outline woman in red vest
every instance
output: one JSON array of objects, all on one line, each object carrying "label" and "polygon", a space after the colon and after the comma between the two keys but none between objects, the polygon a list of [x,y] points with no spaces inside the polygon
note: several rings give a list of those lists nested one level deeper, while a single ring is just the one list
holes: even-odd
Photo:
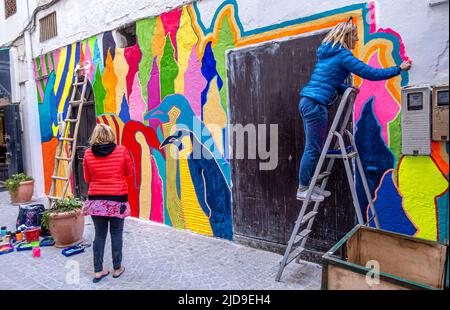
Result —
[{"label": "woman in red vest", "polygon": [[95,228],[95,240],[93,245],[95,276],[92,282],[97,283],[110,274],[108,270],[103,270],[103,260],[105,244],[109,226],[111,237],[113,265],[114,269],[113,274],[113,278],[118,278],[124,273],[125,269],[122,265],[123,230],[124,226],[124,219],[130,215],[130,206],[128,202],[128,190],[126,178],[133,175],[133,167],[130,155],[126,148],[115,143],[116,139],[113,131],[108,125],[100,124],[95,127],[90,143],[91,142],[92,147],[86,151],[83,163],[84,169],[84,178],[89,186],[88,199],[84,205],[83,214],[92,216]]}]

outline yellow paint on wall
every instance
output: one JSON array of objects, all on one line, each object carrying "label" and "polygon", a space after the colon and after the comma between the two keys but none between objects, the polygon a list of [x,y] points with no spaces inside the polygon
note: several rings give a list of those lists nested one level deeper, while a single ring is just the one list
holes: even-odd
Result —
[{"label": "yellow paint on wall", "polygon": [[217,83],[217,77],[215,77],[211,83],[211,85],[207,95],[207,101],[204,107],[203,114],[204,112],[204,122],[207,127],[211,133],[216,145],[218,149],[222,155],[224,154],[223,137],[223,130],[226,126],[227,120],[227,116],[225,112],[221,103],[221,98],[219,90]]},{"label": "yellow paint on wall", "polygon": [[[178,164],[177,159],[172,156],[168,152],[166,159],[166,192],[167,201],[166,205],[170,219],[174,228],[181,229],[185,229],[185,224],[183,210],[181,205],[181,201],[178,194],[177,185],[177,178]],[[173,107],[168,114],[169,118],[169,122],[162,125],[164,136],[166,138],[173,134],[176,128],[176,122],[182,112],[176,107]]]},{"label": "yellow paint on wall", "polygon": [[437,208],[435,198],[445,192],[448,188],[448,183],[438,168],[429,156],[423,156],[415,157],[407,156],[402,159],[399,169],[399,188],[401,193],[404,198],[404,207],[411,220],[418,229],[417,237],[437,241]]},{"label": "yellow paint on wall", "polygon": [[203,211],[198,201],[188,164],[187,157],[192,151],[192,145],[189,137],[184,137],[182,142],[184,147],[183,151],[180,152],[179,157],[180,180],[181,200],[181,205],[182,205],[186,229],[193,231],[193,232],[208,236],[213,236],[213,232],[210,224],[209,219]]},{"label": "yellow paint on wall", "polygon": [[166,40],[165,32],[161,17],[157,17],[154,33],[152,43],[152,49],[153,57],[157,56],[157,60],[158,68],[161,68],[160,62],[163,56]]},{"label": "yellow paint on wall", "polygon": [[150,149],[144,135],[140,132],[137,132],[135,138],[136,136],[136,141],[140,144],[141,150],[141,186],[139,194],[140,211],[139,216],[142,219],[146,220],[150,220],[151,212],[152,191],[151,188],[152,179],[151,158],[151,154]]},{"label": "yellow paint on wall", "polygon": [[183,7],[183,9],[180,21],[180,26],[177,34],[178,62],[179,71],[178,76],[175,81],[175,92],[180,94],[184,93],[184,76],[189,64],[189,59],[191,55],[193,48],[198,41],[198,38],[193,30],[192,23],[187,7]]},{"label": "yellow paint on wall", "polygon": [[[66,80],[60,82],[64,84],[64,89],[62,94],[61,101],[57,104],[59,104],[58,109],[59,113],[62,113],[64,109],[64,106],[69,95],[73,95],[70,93],[71,91],[74,79],[75,58],[76,54],[77,53],[72,53],[67,72]],[[76,44],[72,44],[72,51],[76,51]]]},{"label": "yellow paint on wall", "polygon": [[106,97],[104,103],[104,113],[116,113],[116,88],[118,81],[118,79],[114,70],[114,63],[110,52],[108,49],[105,68],[104,73],[102,79],[106,92]]},{"label": "yellow paint on wall", "polygon": [[121,108],[124,94],[126,97],[127,91],[127,83],[126,78],[129,70],[129,66],[124,55],[124,49],[117,48],[115,53],[114,64],[114,70],[116,74],[117,79],[116,94],[116,115],[120,115]]}]

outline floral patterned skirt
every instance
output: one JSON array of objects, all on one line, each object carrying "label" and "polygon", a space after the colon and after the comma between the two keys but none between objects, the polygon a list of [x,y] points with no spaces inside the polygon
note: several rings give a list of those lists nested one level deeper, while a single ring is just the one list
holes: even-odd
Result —
[{"label": "floral patterned skirt", "polygon": [[82,214],[86,216],[93,216],[114,217],[124,219],[130,216],[131,210],[129,203],[118,202],[107,200],[87,200],[84,204],[84,206],[82,210]]}]

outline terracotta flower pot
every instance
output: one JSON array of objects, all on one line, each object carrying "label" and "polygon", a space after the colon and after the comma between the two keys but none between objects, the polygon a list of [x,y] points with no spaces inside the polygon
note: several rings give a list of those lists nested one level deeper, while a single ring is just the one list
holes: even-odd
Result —
[{"label": "terracotta flower pot", "polygon": [[16,192],[10,192],[11,202],[11,203],[16,204],[22,204],[30,202],[32,198],[34,191],[34,180],[30,181],[20,183],[18,188]]},{"label": "terracotta flower pot", "polygon": [[83,238],[84,229],[85,223],[85,219],[83,215],[81,215],[81,210],[77,211],[62,213],[58,213],[50,214],[49,219],[49,230],[55,241],[55,247],[60,248],[67,248],[81,242]]}]

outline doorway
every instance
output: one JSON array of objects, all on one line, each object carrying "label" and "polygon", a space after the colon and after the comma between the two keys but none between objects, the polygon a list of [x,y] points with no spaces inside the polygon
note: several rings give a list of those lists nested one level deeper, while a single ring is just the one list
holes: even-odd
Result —
[{"label": "doorway", "polygon": [[0,99],[0,181],[3,182],[14,175],[23,172],[22,145],[21,138],[22,140],[22,135],[19,105],[6,104],[2,104]]},{"label": "doorway", "polygon": [[[325,33],[317,33],[313,35],[289,38],[282,41],[272,42],[230,51],[227,55],[228,71],[228,88],[230,104],[230,121],[232,125],[264,124],[269,128],[270,124],[278,124],[278,167],[272,171],[260,171],[259,166],[260,162],[259,157],[255,160],[232,160],[233,198],[233,205],[236,239],[242,238],[246,243],[282,253],[290,238],[302,204],[295,199],[298,186],[298,171],[304,148],[305,136],[302,122],[299,113],[300,90],[305,86],[311,77],[317,60],[316,52],[324,37]],[[334,194],[322,204],[307,245],[308,249],[305,259],[316,261],[322,259],[320,254],[327,251],[355,226],[355,215],[345,173],[344,166],[337,162],[334,173],[330,180],[328,188]],[[330,123],[335,115],[332,108],[330,114]]]}]

